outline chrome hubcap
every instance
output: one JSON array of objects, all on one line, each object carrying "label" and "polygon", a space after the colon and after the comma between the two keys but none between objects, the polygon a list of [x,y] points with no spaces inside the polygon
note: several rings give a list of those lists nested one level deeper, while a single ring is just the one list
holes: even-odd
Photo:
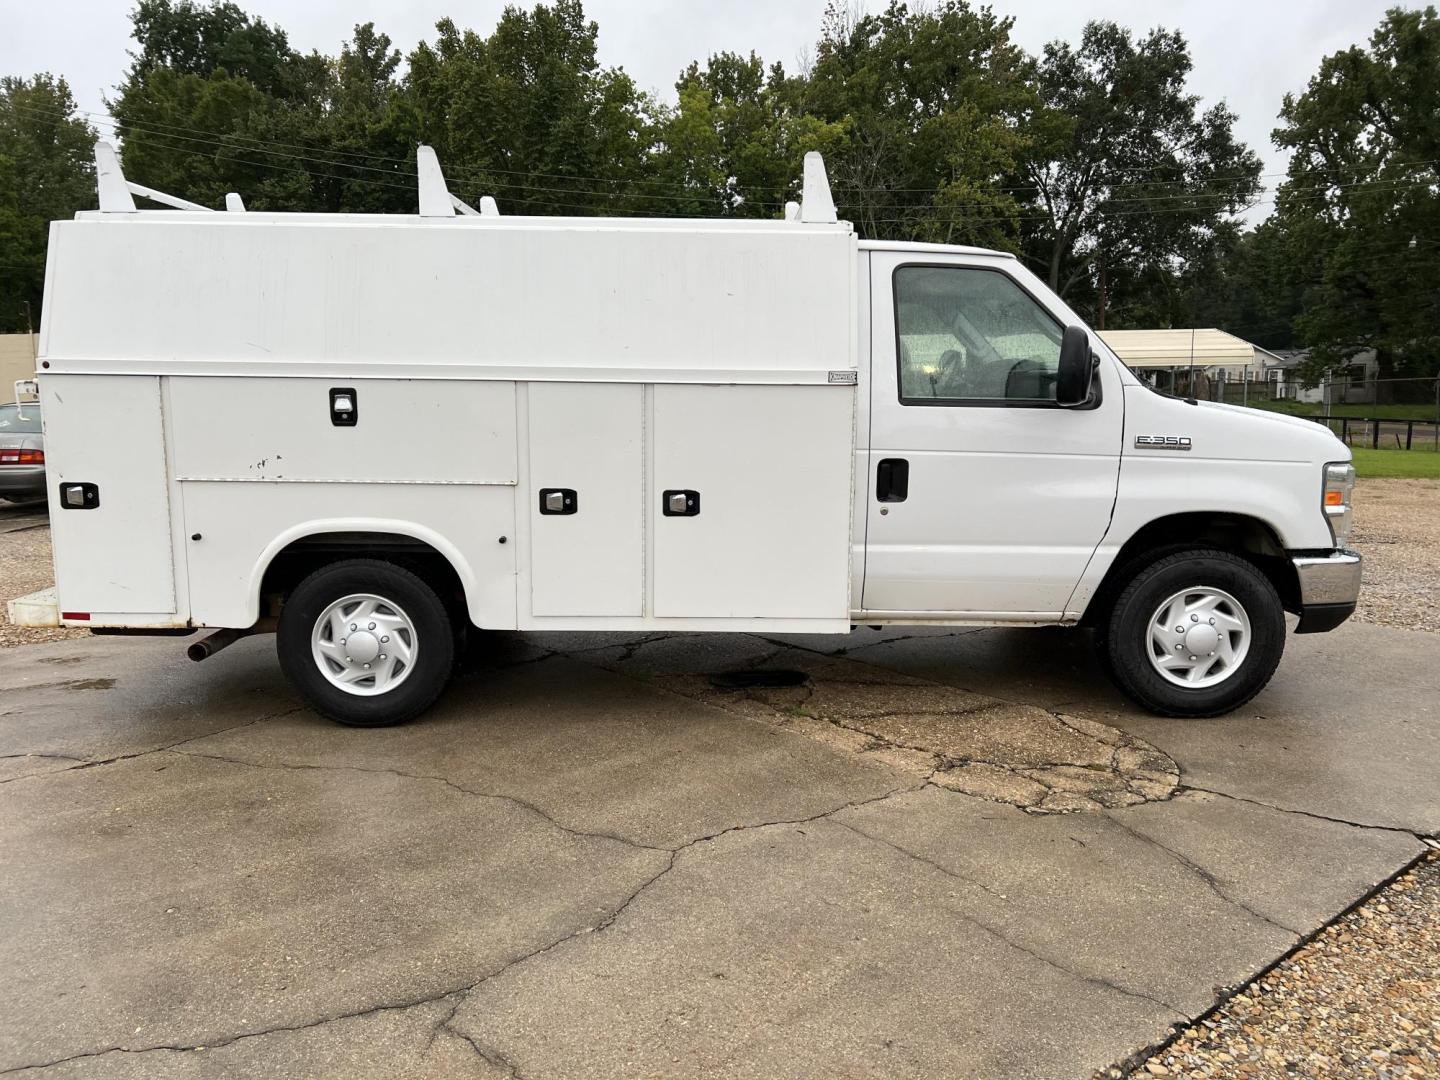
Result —
[{"label": "chrome hubcap", "polygon": [[318,668],[331,684],[348,693],[360,696],[372,696],[390,691],[406,679],[413,668],[418,645],[413,625],[403,609],[385,598],[371,594],[353,594],[335,601],[319,616],[312,632],[312,654]]},{"label": "chrome hubcap", "polygon": [[1251,623],[1243,607],[1232,595],[1213,587],[1205,586],[1180,591],[1167,598],[1155,611],[1150,621],[1148,653],[1151,664],[1165,679],[1175,685],[1196,689],[1217,685],[1232,676],[1244,661],[1251,642]]}]

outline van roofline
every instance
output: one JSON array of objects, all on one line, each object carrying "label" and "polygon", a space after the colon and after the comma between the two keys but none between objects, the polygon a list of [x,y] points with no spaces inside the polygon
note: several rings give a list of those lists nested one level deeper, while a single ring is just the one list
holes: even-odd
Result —
[{"label": "van roofline", "polygon": [[969,246],[907,241],[871,240],[860,240],[857,245],[861,251],[885,251],[961,255],[971,255],[988,256],[1014,260],[1018,256],[1008,252]]}]

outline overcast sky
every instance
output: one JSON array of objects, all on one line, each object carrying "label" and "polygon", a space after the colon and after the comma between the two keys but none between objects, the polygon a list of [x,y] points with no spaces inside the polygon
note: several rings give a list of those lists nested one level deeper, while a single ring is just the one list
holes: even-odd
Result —
[{"label": "overcast sky", "polygon": [[[1302,90],[1323,56],[1368,38],[1385,10],[1401,0],[1088,0],[1012,0],[994,7],[1015,19],[1015,40],[1032,52],[1054,39],[1076,40],[1085,21],[1104,17],[1141,31],[1158,24],[1183,31],[1195,59],[1191,87],[1207,104],[1223,99],[1238,116],[1238,135],[1263,157],[1266,173],[1283,172],[1285,160],[1269,139],[1284,92]],[[721,50],[757,51],[769,62],[780,59],[789,68],[816,39],[825,0],[587,0],[586,10],[598,23],[601,62],[624,67],[643,86],[673,97],[674,77],[689,61]],[[0,0],[0,74],[26,75],[45,70],[66,76],[82,109],[103,112],[102,95],[111,93],[128,63],[130,0]],[[405,52],[422,38],[433,37],[434,22],[447,14],[459,25],[489,33],[505,3],[496,0],[239,0],[240,6],[286,29],[295,48],[334,53],[356,23],[372,21]],[[869,0],[868,10],[880,10],[886,0]]]}]

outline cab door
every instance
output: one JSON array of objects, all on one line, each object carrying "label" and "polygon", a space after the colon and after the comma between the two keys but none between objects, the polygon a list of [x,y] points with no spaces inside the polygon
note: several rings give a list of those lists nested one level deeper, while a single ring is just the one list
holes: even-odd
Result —
[{"label": "cab door", "polygon": [[1101,400],[1088,408],[1065,408],[1055,402],[1055,381],[1063,329],[1075,317],[1013,259],[991,256],[942,256],[878,250],[870,252],[871,334],[869,478],[863,606],[866,612],[1046,621],[1060,619],[1091,555],[1107,529],[1116,497],[1124,404],[1118,374],[1105,359],[1100,366]]}]

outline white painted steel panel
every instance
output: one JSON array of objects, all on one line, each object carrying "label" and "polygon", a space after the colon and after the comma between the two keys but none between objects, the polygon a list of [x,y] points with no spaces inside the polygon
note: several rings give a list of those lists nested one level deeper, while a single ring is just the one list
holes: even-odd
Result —
[{"label": "white painted steel panel", "polygon": [[[1109,524],[1117,487],[1124,405],[1117,366],[1102,362],[1103,403],[1095,409],[901,405],[898,393],[893,273],[901,265],[917,263],[994,269],[1015,277],[1063,326],[1080,321],[1011,258],[874,251],[869,254],[872,307],[870,388],[869,508],[863,601],[865,611],[983,613],[987,621],[1000,612],[1058,619]],[[904,502],[880,503],[874,497],[877,464],[887,457],[909,461],[909,496]]]},{"label": "white painted steel panel", "polygon": [[852,368],[854,236],[847,224],[736,223],[731,226],[490,218],[331,217],[150,212],[86,216],[52,226],[42,354],[56,370],[113,370],[208,374],[321,374],[332,367],[351,373],[620,381],[826,381],[828,370]]},{"label": "white painted steel panel", "polygon": [[[359,481],[512,484],[516,481],[515,390],[510,382],[272,378],[176,377],[170,380],[170,417],[176,469],[181,480]],[[340,387],[355,390],[358,408],[355,426],[333,426],[330,414],[330,389]]]},{"label": "white painted steel panel", "polygon": [[[528,387],[529,484],[524,496],[529,505],[531,613],[536,616],[639,616],[643,606],[643,389],[640,385],[537,383]],[[575,514],[541,514],[539,491],[549,488],[574,489],[578,495]]]},{"label": "white painted steel panel", "polygon": [[[72,376],[41,374],[40,381],[46,441],[46,459],[59,603],[62,611],[166,614],[175,612],[174,573],[160,387],[158,378],[135,376]],[[93,509],[65,509],[58,493],[63,483],[98,484],[100,505]]]},{"label": "white painted steel panel", "polygon": [[[653,392],[653,436],[649,518],[654,539],[653,614],[659,617],[802,618],[835,620],[834,629],[848,628],[852,450],[854,392],[852,387],[736,387],[656,386]],[[691,489],[700,492],[700,514],[695,517],[667,517],[662,514],[661,493],[667,489]]]},{"label": "white painted steel panel", "polygon": [[451,562],[464,587],[471,620],[486,629],[507,629],[515,627],[515,545],[498,539],[514,536],[513,488],[398,484],[317,484],[186,482],[181,485],[187,533],[200,533],[202,540],[187,542],[192,619],[197,626],[246,627],[258,616],[259,589],[265,568],[274,554],[295,539],[324,532],[389,532],[429,543]]}]

